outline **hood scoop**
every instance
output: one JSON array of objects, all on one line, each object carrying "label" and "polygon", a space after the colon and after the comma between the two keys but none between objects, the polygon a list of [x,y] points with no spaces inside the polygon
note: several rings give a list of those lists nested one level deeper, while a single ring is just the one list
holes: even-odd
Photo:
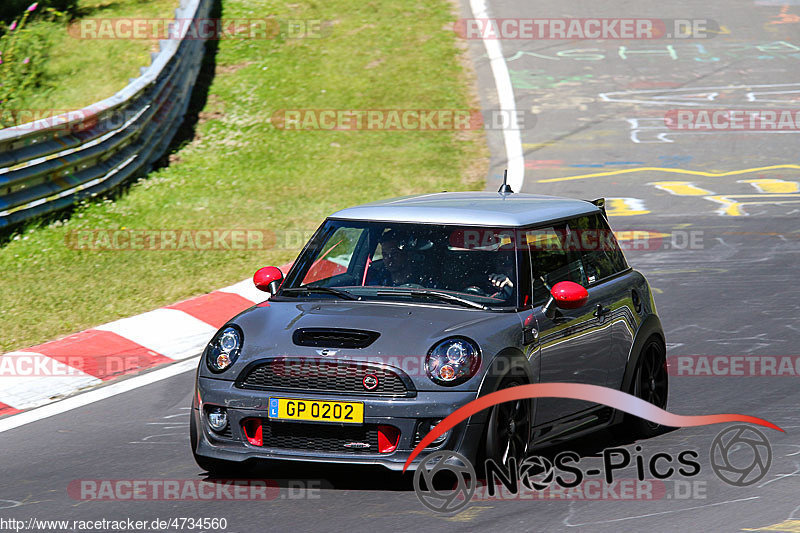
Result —
[{"label": "hood scoop", "polygon": [[294,331],[292,339],[295,345],[302,346],[329,348],[365,348],[372,344],[380,335],[380,333],[371,331],[340,328],[301,328]]}]

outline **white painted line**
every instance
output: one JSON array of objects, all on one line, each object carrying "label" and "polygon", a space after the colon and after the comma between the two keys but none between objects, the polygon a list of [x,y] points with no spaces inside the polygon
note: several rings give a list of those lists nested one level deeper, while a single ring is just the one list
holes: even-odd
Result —
[{"label": "white painted line", "polygon": [[669,514],[672,513],[701,509],[718,506],[731,503],[738,503],[747,501],[760,499],[760,496],[753,496],[744,498],[719,502],[684,508],[650,513],[599,521],[597,520],[590,522],[574,524],[569,521],[569,515],[563,521],[564,525],[568,527],[579,527],[600,524],[604,524],[629,520]]},{"label": "white painted line", "polygon": [[261,303],[269,298],[270,294],[257,289],[254,285],[252,278],[249,278],[230,286],[220,289],[216,292],[234,293],[254,303]]},{"label": "white painted line", "polygon": [[0,402],[20,410],[38,407],[51,402],[56,398],[70,394],[79,389],[103,383],[100,379],[39,353],[32,352],[16,351],[0,356]]},{"label": "white painted line", "polygon": [[213,336],[216,331],[214,327],[180,310],[163,308],[119,320],[94,328],[100,330],[110,331],[146,348],[175,360],[180,360],[196,354],[203,349]]},{"label": "white painted line", "polygon": [[174,376],[195,369],[199,361],[199,357],[194,357],[169,366],[78,395],[34,409],[10,416],[0,420],[0,433],[40,420],[100,401]]},{"label": "white painted line", "polygon": [[[511,124],[507,124],[503,130],[503,134],[506,151],[508,170],[508,183],[514,192],[520,192],[524,184],[524,158],[520,131],[516,121],[516,106],[510,77],[500,44],[498,39],[482,38],[493,74],[498,96],[500,110],[512,117]],[[474,19],[489,19],[488,11],[484,0],[470,0],[470,5]]]}]

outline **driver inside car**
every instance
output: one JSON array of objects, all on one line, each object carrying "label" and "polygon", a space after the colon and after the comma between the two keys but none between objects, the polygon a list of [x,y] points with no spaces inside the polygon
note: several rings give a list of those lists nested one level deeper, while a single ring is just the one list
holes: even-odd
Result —
[{"label": "driver inside car", "polygon": [[433,243],[396,230],[388,230],[381,236],[380,241],[382,258],[381,262],[371,266],[367,278],[367,285],[373,285],[393,287],[436,288],[430,275],[421,275],[420,273],[430,272],[430,265],[426,258],[432,251]]},{"label": "driver inside car", "polygon": [[[510,275],[513,271],[513,258],[498,255],[487,269],[488,273],[479,276],[473,277],[469,285],[463,291],[506,301],[510,299],[514,293],[514,284]],[[503,252],[494,252],[498,254]]]},{"label": "driver inside car", "polygon": [[502,267],[508,266],[509,273],[513,268],[513,263],[507,266],[501,258],[495,265],[496,269],[480,279],[463,286],[456,287],[458,280],[452,280],[444,286],[436,282],[435,275],[447,259],[447,252],[434,245],[432,241],[423,237],[389,229],[380,236],[382,260],[372,265],[368,272],[366,285],[437,289],[450,288],[456,292],[470,292],[503,300],[508,300],[514,292],[514,285],[511,278],[502,272],[507,269]]}]

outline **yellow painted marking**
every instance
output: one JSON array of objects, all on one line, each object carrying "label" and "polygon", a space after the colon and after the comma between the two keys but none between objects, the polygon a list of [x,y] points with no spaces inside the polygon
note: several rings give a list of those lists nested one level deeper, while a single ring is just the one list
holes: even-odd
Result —
[{"label": "yellow painted marking", "polygon": [[654,292],[658,294],[662,294],[664,291],[661,289],[653,287],[650,288],[654,291]]},{"label": "yellow painted marking", "polygon": [[729,199],[723,196],[709,196],[705,198],[723,205],[717,213],[732,216],[743,216],[744,212],[741,210],[742,204],[738,202]]},{"label": "yellow painted marking", "polygon": [[657,188],[675,195],[684,196],[701,196],[713,194],[713,192],[696,186],[691,182],[681,181],[661,181],[649,183]]},{"label": "yellow painted marking", "polygon": [[[707,196],[703,198],[722,204],[723,206],[717,213],[730,216],[744,216],[746,215],[742,209],[743,206],[750,205],[772,204],[777,205],[792,203],[800,203],[800,195],[784,194],[762,194],[758,195],[723,195]],[[760,200],[749,202],[739,202],[734,198],[756,198]],[[789,200],[762,200],[765,198],[789,198]]]},{"label": "yellow painted marking", "polygon": [[444,517],[445,520],[452,522],[470,522],[478,518],[481,513],[492,508],[488,506],[475,506],[460,512],[453,516],[448,517]]},{"label": "yellow painted marking", "polygon": [[643,215],[651,212],[648,210],[644,209],[644,203],[642,200],[635,198],[607,198],[607,214],[610,216],[626,216]]},{"label": "yellow painted marking", "polygon": [[546,147],[551,146],[555,144],[555,141],[546,141],[548,142],[538,143],[523,143],[522,145],[523,149],[537,149]]},{"label": "yellow painted marking", "polygon": [[539,183],[549,183],[602,177],[635,173],[642,172],[659,172],[710,177],[719,177],[739,175],[755,172],[762,172],[771,170],[788,169],[800,170],[800,165],[792,164],[784,164],[782,165],[776,165],[722,172],[710,172],[690,170],[674,168],[652,167],[646,167],[623,169],[571,176],[555,178],[550,178],[538,180]]},{"label": "yellow painted marking", "polygon": [[721,25],[719,30],[707,29],[703,30],[706,32],[720,35],[731,34],[730,30],[727,26]]},{"label": "yellow painted marking", "polygon": [[800,533],[800,520],[786,520],[786,521],[761,528],[743,528],[744,531],[777,531],[793,533]]},{"label": "yellow painted marking", "polygon": [[729,271],[727,269],[719,268],[697,268],[695,269],[673,269],[651,270],[647,270],[648,274],[673,274],[696,273],[725,273]]},{"label": "yellow painted marking", "polygon": [[761,179],[738,180],[739,183],[751,183],[760,193],[795,193],[800,192],[800,183],[793,181],[787,181],[780,179]]}]

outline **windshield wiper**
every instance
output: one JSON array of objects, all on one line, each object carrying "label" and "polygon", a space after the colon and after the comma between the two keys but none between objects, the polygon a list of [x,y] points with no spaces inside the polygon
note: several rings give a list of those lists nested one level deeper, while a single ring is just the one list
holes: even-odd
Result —
[{"label": "windshield wiper", "polygon": [[281,293],[304,293],[304,294],[317,292],[316,293],[332,294],[344,299],[351,300],[361,300],[361,296],[356,296],[344,290],[330,287],[318,286],[304,286],[298,287],[281,289]]},{"label": "windshield wiper", "polygon": [[432,299],[474,308],[485,310],[490,308],[480,303],[443,292],[419,289],[421,290],[402,290],[378,291],[376,294],[380,296],[390,296],[394,295],[407,296],[414,298],[423,298]]}]

